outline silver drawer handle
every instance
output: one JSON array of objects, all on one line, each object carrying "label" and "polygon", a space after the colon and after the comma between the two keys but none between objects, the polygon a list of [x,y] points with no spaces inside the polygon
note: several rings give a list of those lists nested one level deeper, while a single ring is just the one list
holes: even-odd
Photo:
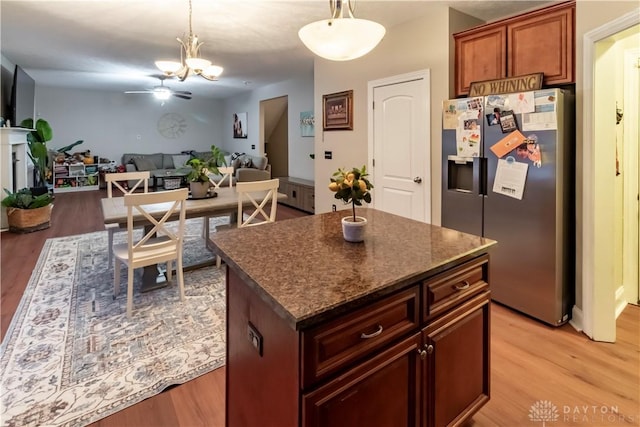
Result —
[{"label": "silver drawer handle", "polygon": [[383,327],[382,325],[378,325],[378,329],[374,332],[370,334],[368,334],[362,333],[360,337],[362,338],[360,339],[368,339],[373,338],[379,335],[383,332]]},{"label": "silver drawer handle", "polygon": [[470,286],[469,282],[465,280],[465,281],[461,282],[463,283],[457,284],[455,286],[456,290],[464,290],[469,288]]}]

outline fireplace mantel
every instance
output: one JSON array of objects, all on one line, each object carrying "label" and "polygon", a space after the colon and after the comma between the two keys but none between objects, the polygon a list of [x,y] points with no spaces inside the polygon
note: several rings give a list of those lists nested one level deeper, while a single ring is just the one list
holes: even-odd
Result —
[{"label": "fireplace mantel", "polygon": [[[0,130],[0,190],[2,194],[1,198],[5,197],[4,188],[14,191],[28,186],[28,155],[27,134],[33,129],[19,128],[12,128],[2,127]],[[3,231],[8,228],[6,213],[6,209],[2,206],[0,217],[0,227]],[[15,171],[13,160],[15,154]]]}]

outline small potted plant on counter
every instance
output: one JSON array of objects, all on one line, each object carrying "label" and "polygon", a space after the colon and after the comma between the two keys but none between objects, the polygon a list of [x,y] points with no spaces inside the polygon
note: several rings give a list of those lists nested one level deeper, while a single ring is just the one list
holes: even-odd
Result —
[{"label": "small potted plant on counter", "polygon": [[352,215],[342,218],[342,224],[344,239],[350,242],[360,242],[364,240],[364,233],[367,219],[356,215],[355,206],[362,206],[362,202],[371,203],[371,195],[370,190],[374,187],[367,178],[366,165],[359,169],[354,167],[350,170],[345,170],[340,168],[334,173],[330,179],[329,189],[336,193],[334,198],[343,200],[345,204],[351,203],[352,207]]},{"label": "small potted plant on counter", "polygon": [[49,228],[52,208],[53,208],[52,197],[48,192],[38,195],[33,195],[31,189],[27,188],[22,189],[14,193],[5,188],[4,190],[7,195],[1,202],[2,206],[7,207],[7,215],[10,232],[27,233],[44,229]]}]

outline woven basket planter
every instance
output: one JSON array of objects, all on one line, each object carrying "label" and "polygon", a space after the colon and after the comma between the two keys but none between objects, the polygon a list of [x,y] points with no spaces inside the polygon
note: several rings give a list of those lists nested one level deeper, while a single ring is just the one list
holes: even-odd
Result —
[{"label": "woven basket planter", "polygon": [[48,228],[50,227],[50,221],[53,204],[48,205],[40,208],[30,209],[7,208],[7,215],[9,227],[9,231],[19,233],[28,233]]}]

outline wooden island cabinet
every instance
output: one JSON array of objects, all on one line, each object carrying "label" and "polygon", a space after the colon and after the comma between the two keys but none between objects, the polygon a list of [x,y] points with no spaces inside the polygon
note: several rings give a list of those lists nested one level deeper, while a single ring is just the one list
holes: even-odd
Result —
[{"label": "wooden island cabinet", "polygon": [[345,212],[334,212],[273,223],[265,226],[225,231],[212,236],[213,243],[227,266],[227,323],[226,426],[328,426],[445,426],[462,424],[489,400],[489,249],[495,241],[399,217],[372,209],[360,209],[358,214],[369,219],[364,243],[349,243],[343,240],[339,221]]},{"label": "wooden island cabinet", "polygon": [[575,1],[568,1],[453,34],[455,42],[455,96],[468,96],[470,83],[542,72],[544,76],[543,85],[554,86],[575,83]]}]

